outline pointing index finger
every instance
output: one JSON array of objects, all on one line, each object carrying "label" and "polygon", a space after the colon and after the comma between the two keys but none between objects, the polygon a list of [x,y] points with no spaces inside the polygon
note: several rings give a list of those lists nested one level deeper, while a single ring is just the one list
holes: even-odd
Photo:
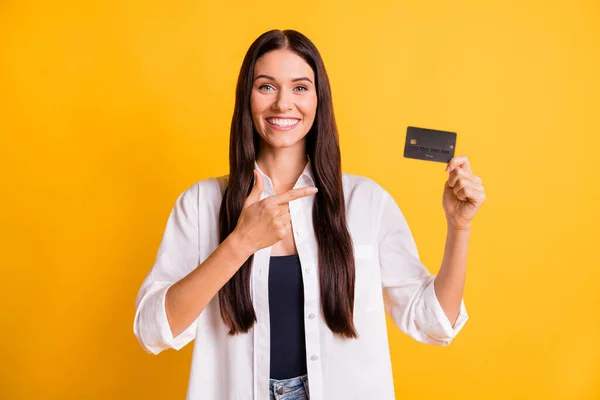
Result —
[{"label": "pointing index finger", "polygon": [[271,196],[271,201],[278,205],[284,204],[296,199],[304,197],[315,194],[319,190],[315,187],[308,187],[304,188],[292,189],[277,195]]}]

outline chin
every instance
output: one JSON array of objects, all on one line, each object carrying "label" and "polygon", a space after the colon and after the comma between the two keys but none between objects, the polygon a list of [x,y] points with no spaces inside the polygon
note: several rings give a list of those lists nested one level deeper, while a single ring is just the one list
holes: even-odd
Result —
[{"label": "chin", "polygon": [[287,148],[292,147],[298,143],[300,141],[286,140],[270,140],[266,142],[272,147],[275,148]]},{"label": "chin", "polygon": [[[274,148],[287,148],[292,147],[300,142],[304,139],[304,136],[298,136],[294,135],[293,137],[288,134],[290,133],[284,132],[274,132],[262,137],[263,141],[264,141],[269,145]],[[286,133],[288,136],[286,137]]]}]

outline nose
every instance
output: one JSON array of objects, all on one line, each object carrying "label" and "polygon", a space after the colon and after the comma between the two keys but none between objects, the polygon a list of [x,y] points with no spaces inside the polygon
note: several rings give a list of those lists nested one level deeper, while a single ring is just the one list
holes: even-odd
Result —
[{"label": "nose", "polygon": [[293,102],[291,96],[291,94],[287,93],[288,92],[284,90],[280,90],[273,104],[273,108],[280,111],[284,111],[291,110],[293,107]]}]

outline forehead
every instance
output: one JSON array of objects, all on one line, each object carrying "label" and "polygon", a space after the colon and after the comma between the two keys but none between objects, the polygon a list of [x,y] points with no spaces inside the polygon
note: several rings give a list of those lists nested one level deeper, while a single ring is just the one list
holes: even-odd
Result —
[{"label": "forehead", "polygon": [[304,76],[311,78],[314,82],[314,74],[312,69],[308,63],[301,57],[292,51],[280,49],[268,52],[261,56],[256,62],[254,70],[254,76],[262,74],[273,76],[276,80],[286,80]]}]

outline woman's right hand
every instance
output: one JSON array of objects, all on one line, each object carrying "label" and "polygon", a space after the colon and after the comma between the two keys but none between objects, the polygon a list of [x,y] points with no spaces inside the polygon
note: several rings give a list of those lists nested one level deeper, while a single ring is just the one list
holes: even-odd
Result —
[{"label": "woman's right hand", "polygon": [[260,196],[263,190],[263,181],[262,174],[254,170],[255,183],[250,193],[246,199],[236,227],[232,233],[237,235],[249,256],[261,249],[272,245],[281,240],[288,232],[291,221],[288,205],[290,201],[314,194],[319,190],[315,187],[292,189],[283,193],[265,198],[260,201]]}]

